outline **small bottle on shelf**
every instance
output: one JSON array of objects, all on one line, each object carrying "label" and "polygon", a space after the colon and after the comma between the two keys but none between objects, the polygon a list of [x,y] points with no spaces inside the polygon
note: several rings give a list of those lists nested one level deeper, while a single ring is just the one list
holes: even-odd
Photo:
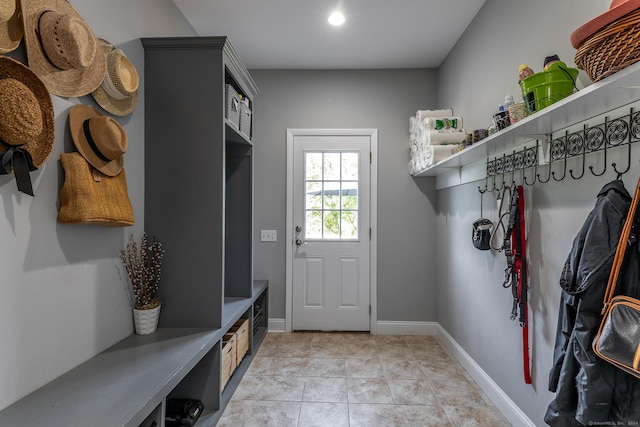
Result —
[{"label": "small bottle on shelf", "polygon": [[528,65],[523,63],[519,67],[519,80],[521,81],[530,76],[534,74],[534,72]]},{"label": "small bottle on shelf", "polygon": [[545,71],[549,70],[550,66],[555,63],[559,63],[560,61],[558,55],[553,55],[545,57],[544,64],[543,69],[544,67],[544,71]]}]

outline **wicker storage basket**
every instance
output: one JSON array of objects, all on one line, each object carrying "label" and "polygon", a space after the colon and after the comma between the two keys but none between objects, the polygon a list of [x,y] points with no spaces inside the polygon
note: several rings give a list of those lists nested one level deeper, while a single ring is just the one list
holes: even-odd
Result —
[{"label": "wicker storage basket", "polygon": [[640,9],[637,9],[614,22],[591,36],[577,49],[574,62],[578,68],[584,70],[593,82],[600,80],[640,60]]}]

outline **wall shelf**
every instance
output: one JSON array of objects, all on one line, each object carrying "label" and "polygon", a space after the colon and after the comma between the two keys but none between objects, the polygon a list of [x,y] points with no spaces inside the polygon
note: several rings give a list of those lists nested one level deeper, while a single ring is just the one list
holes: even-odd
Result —
[{"label": "wall shelf", "polygon": [[[441,182],[436,184],[439,189],[484,178],[484,175],[464,178],[463,170],[474,165],[477,170],[477,163],[485,163],[487,158],[522,148],[526,143],[536,139],[544,139],[547,135],[637,101],[640,97],[640,63],[636,63],[559,101],[496,133],[452,156],[412,176],[417,177],[435,176],[438,181],[442,177]],[[444,179],[445,174],[450,179]],[[455,175],[453,181],[450,175]]]}]

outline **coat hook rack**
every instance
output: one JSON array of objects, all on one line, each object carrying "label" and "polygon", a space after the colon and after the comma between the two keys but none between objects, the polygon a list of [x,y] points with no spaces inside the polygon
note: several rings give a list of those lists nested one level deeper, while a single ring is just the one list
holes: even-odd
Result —
[{"label": "coat hook rack", "polygon": [[[520,150],[491,159],[487,158],[486,169],[485,191],[498,191],[507,186],[505,179],[505,173],[511,174],[511,181],[515,186],[514,175],[515,171],[521,171],[522,183],[530,186],[539,183],[546,184],[552,177],[555,182],[563,181],[568,175],[574,180],[580,180],[585,174],[587,167],[593,176],[603,176],[607,171],[608,162],[607,158],[608,150],[618,147],[627,146],[627,166],[619,169],[615,161],[611,165],[619,180],[631,167],[631,145],[640,141],[640,112],[635,112],[632,107],[628,114],[612,120],[605,116],[603,122],[591,127],[585,124],[581,130],[571,133],[565,131],[563,135],[554,139],[552,134],[547,135],[549,150],[548,172],[545,178],[538,171],[538,160],[540,148],[538,140],[534,147],[527,147]],[[586,158],[588,154],[603,151],[603,165],[597,168],[593,165],[587,165]],[[567,162],[569,158],[581,157],[581,171],[576,174],[572,168],[567,172]],[[524,169],[533,168],[532,182],[527,178]],[[502,184],[501,188],[496,188],[496,179],[498,175],[502,176]],[[563,169],[556,171],[551,169],[554,164],[561,164]],[[492,190],[488,189],[488,177],[493,179]]]}]

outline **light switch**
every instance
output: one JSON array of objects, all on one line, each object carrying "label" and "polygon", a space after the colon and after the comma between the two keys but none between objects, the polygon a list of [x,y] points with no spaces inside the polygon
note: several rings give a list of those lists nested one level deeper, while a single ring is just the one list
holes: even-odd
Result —
[{"label": "light switch", "polygon": [[266,242],[273,242],[277,241],[277,230],[261,230],[261,241]]}]

